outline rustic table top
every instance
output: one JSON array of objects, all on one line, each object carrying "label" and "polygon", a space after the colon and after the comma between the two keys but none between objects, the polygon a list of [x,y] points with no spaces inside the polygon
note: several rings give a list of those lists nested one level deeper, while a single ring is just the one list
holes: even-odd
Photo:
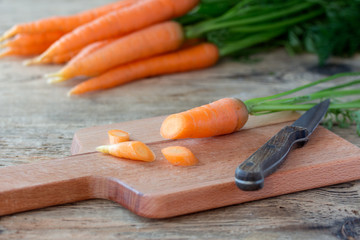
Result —
[{"label": "rustic table top", "polygon": [[[248,61],[237,61],[223,60],[212,68],[195,72],[156,77],[139,81],[107,91],[70,98],[65,95],[74,84],[74,80],[54,86],[47,85],[42,75],[57,70],[60,66],[43,66],[23,67],[21,58],[12,57],[0,60],[0,167],[48,160],[69,155],[73,134],[80,128],[169,114],[207,103],[223,97],[236,95],[243,99],[272,94],[309,82],[340,71],[360,71],[360,56],[350,59],[331,59],[330,65],[324,68],[316,68],[316,57],[308,54],[292,57],[280,49],[267,54],[257,56]],[[0,239],[194,239],[198,238],[213,239],[360,239],[360,180],[272,198],[163,220],[146,219],[135,215],[124,208],[112,202],[104,200],[92,200],[42,209],[0,217]],[[109,2],[110,0],[52,1],[0,0],[0,33],[15,24],[49,16],[70,14]],[[334,128],[334,132],[360,147],[360,142],[354,126],[348,129]]]}]

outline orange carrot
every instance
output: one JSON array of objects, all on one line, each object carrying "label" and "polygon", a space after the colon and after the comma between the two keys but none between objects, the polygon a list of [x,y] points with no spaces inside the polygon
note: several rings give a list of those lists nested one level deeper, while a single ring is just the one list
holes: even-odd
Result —
[{"label": "orange carrot", "polygon": [[108,135],[110,144],[116,144],[122,142],[129,141],[130,138],[129,133],[126,132],[121,130],[115,129],[108,131]]},{"label": "orange carrot", "polygon": [[49,44],[49,46],[58,39],[65,33],[61,32],[47,32],[45,33],[25,34],[20,34],[16,36],[12,39],[2,44],[1,47],[18,47],[16,48],[25,47],[39,45],[45,44]]},{"label": "orange carrot", "polygon": [[105,46],[113,42],[115,40],[113,39],[107,39],[109,40],[104,40],[95,42],[88,45],[82,49],[81,50],[74,58],[73,57],[69,63],[69,64],[73,64],[70,62],[76,62],[80,60],[80,59],[85,57],[96,51]]},{"label": "orange carrot", "polygon": [[20,47],[22,48],[12,47],[6,48],[5,50],[0,53],[0,57],[11,56],[28,56],[35,55],[39,54],[45,50],[49,47],[49,44],[45,44],[43,45],[34,46],[28,47]]},{"label": "orange carrot", "polygon": [[[42,59],[41,64],[61,64],[65,63],[69,61],[74,57],[81,51],[79,50],[73,50],[75,51],[67,52],[63,54],[56,55],[50,58],[46,58]],[[33,62],[33,59],[25,60],[23,64],[27,66],[28,65],[37,64],[37,62]]]},{"label": "orange carrot", "polygon": [[169,147],[163,148],[161,151],[164,156],[171,164],[181,166],[190,166],[194,165],[198,163],[198,160],[194,155],[188,148],[180,146],[171,146]]},{"label": "orange carrot", "polygon": [[107,145],[100,146],[96,148],[97,151],[112,155],[117,157],[129,159],[133,160],[137,160],[150,162],[155,160],[155,155],[151,149],[146,145],[143,143],[139,141],[128,141],[126,142],[122,142],[117,144]]},{"label": "orange carrot", "polygon": [[84,48],[79,50],[80,49],[53,56],[52,57],[46,58],[41,59],[41,61],[37,61],[35,58],[29,60],[25,62],[25,65],[40,64],[51,63],[55,63],[55,64],[68,62],[73,61],[77,61],[82,58],[97,50],[113,41],[114,40],[105,40],[96,42],[90,44]]},{"label": "orange carrot", "polygon": [[107,89],[139,79],[152,76],[164,74],[181,72],[204,68],[214,65],[217,61],[219,56],[217,48],[215,45],[208,43],[204,43],[199,45],[170,53],[122,65],[107,72],[97,77],[85,81],[79,84],[69,91],[69,95],[78,94],[82,94],[86,92]]},{"label": "orange carrot", "polygon": [[85,57],[82,58],[77,61],[72,61],[57,73],[48,75],[47,76],[53,78],[49,81],[50,83],[63,81],[78,76],[96,76],[116,66],[137,60],[149,57],[174,50],[180,47],[184,39],[181,25],[172,21],[162,23],[143,29],[131,34],[118,39]]},{"label": "orange carrot", "polygon": [[121,0],[107,5],[82,12],[71,16],[55,17],[45,18],[37,21],[15,25],[0,37],[0,41],[11,37],[17,34],[22,33],[39,33],[55,31],[69,32],[82,25],[92,21],[97,18],[107,14],[112,11],[124,8],[134,4],[141,0]]},{"label": "orange carrot", "polygon": [[124,35],[164,21],[169,20],[187,13],[191,9],[198,4],[199,0],[144,0],[125,8],[111,12],[93,21],[83,25],[71,32],[65,35],[57,41],[45,52],[37,59],[40,59],[74,49],[81,48],[93,42],[106,39]]},{"label": "orange carrot", "polygon": [[160,131],[162,137],[170,139],[193,138],[209,137],[231,133],[238,130],[244,126],[248,118],[248,111],[246,105],[240,100],[233,98],[223,98],[212,103],[191,109],[187,111],[168,116],[163,122]]}]

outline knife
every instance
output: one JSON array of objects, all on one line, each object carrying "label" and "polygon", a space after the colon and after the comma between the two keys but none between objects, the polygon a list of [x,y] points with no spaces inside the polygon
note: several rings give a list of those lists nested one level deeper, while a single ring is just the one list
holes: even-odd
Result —
[{"label": "knife", "polygon": [[283,128],[267,142],[241,164],[237,168],[235,172],[235,183],[239,189],[246,191],[260,190],[264,185],[264,178],[276,171],[294,146],[301,147],[308,141],[308,138],[313,132],[319,124],[326,113],[330,104],[330,100],[328,99],[311,108],[291,125]]}]

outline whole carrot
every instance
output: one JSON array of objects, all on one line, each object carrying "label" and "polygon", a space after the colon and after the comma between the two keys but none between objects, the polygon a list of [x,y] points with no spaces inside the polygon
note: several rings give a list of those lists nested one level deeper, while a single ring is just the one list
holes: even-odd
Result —
[{"label": "whole carrot", "polygon": [[52,32],[41,33],[29,34],[20,34],[16,36],[8,41],[2,44],[1,43],[1,47],[19,47],[17,48],[23,47],[39,45],[44,44],[48,44],[50,45],[58,39],[63,35],[64,35],[64,32],[54,31]]},{"label": "whole carrot", "polygon": [[127,7],[141,0],[123,0],[100,7],[95,8],[90,10],[79,13],[71,16],[55,17],[46,18],[32,22],[20,24],[14,26],[6,32],[0,38],[0,42],[6,39],[21,33],[40,33],[56,31],[69,32],[82,25],[91,21],[112,11]]},{"label": "whole carrot", "polygon": [[[81,51],[79,50],[73,50],[75,51],[68,52],[61,54],[53,56],[50,58],[46,58],[42,59],[41,64],[61,64],[65,63],[69,61],[74,57]],[[33,63],[32,59],[22,62],[26,66],[34,64],[38,64],[34,62]]]},{"label": "whole carrot", "polygon": [[56,55],[46,58],[44,58],[39,61],[34,61],[34,59],[27,60],[24,64],[26,65],[39,64],[51,63],[58,64],[74,61],[77,61],[82,58],[86,56],[99,49],[108,44],[114,40],[105,40],[101,41],[95,42],[91,44],[82,49],[75,50]]},{"label": "whole carrot", "polygon": [[14,47],[10,47],[6,48],[1,52],[0,53],[0,59],[1,57],[10,56],[30,56],[39,54],[45,50],[49,47],[49,44],[46,44],[42,45],[27,47],[20,47],[22,48]]},{"label": "whole carrot", "polygon": [[104,40],[95,42],[88,45],[79,51],[79,53],[74,57],[73,57],[69,63],[70,64],[72,64],[72,62],[77,62],[81,59],[104,47],[104,46],[108,45],[114,41],[116,39],[107,39],[109,40]]},{"label": "whole carrot", "polygon": [[233,98],[224,98],[214,102],[179,113],[168,116],[162,123],[160,133],[162,137],[170,139],[193,138],[200,138],[221,135],[231,133],[243,127],[248,119],[248,111],[246,105],[240,100]]},{"label": "whole carrot", "polygon": [[77,61],[72,61],[57,73],[48,75],[48,77],[52,77],[48,82],[59,82],[78,76],[96,76],[116,66],[137,60],[149,57],[174,50],[180,47],[184,39],[183,35],[182,28],[178,23],[169,21],[146,28],[118,39],[92,53],[87,56],[82,58]]},{"label": "whole carrot", "polygon": [[107,89],[139,79],[162,74],[182,72],[187,71],[209,67],[217,62],[219,56],[218,51],[215,45],[208,43],[204,43],[189,48],[183,49],[170,53],[134,62],[117,67],[97,77],[90,79],[79,84],[69,91],[69,95],[82,94],[86,92]]},{"label": "whole carrot", "polygon": [[139,30],[157,23],[172,19],[186,13],[198,4],[199,0],[144,0],[125,8],[120,9],[109,13],[95,20],[83,25],[71,32],[65,35],[57,41],[45,52],[37,58],[38,60],[57,54],[74,49],[81,48],[93,42],[123,35]]}]

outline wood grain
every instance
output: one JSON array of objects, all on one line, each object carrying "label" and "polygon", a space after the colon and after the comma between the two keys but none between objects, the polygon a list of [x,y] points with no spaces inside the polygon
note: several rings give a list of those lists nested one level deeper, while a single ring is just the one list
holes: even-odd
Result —
[{"label": "wood grain", "polygon": [[[181,111],[213,101],[223,97],[235,96],[244,100],[280,92],[341,71],[360,71],[360,55],[350,59],[332,58],[327,66],[322,68],[316,67],[317,58],[309,54],[304,54],[293,57],[281,49],[266,54],[254,56],[247,61],[222,61],[215,67],[200,71],[151,78],[104,92],[96,93],[77,98],[66,98],[66,92],[79,80],[71,81],[55,86],[49,86],[43,78],[43,74],[57,71],[61,66],[37,66],[24,68],[21,58],[0,59],[0,166],[10,166],[40,162],[69,155],[74,132],[81,128],[159,116]],[[360,181],[350,182],[246,203],[163,220],[152,220],[139,217],[116,203],[106,200],[90,200],[0,217],[0,239],[25,239],[29,240],[56,239],[231,239],[327,239],[359,239],[360,199]],[[29,21],[49,16],[69,14],[106,3],[112,0],[56,0],[52,1],[42,0],[0,0],[0,33],[17,23]],[[355,125],[348,129],[334,127],[331,131],[360,147],[360,139],[355,132]]]},{"label": "wood grain", "polygon": [[[226,135],[208,138],[196,139],[150,141],[143,139],[157,156],[157,161],[149,163],[127,160],[97,153],[86,153],[60,159],[25,165],[0,168],[0,215],[94,198],[102,198],[112,200],[122,205],[140,216],[152,218],[166,218],[270,197],[340,183],[360,179],[360,149],[323,128],[317,129],[307,146],[293,151],[284,165],[274,174],[266,178],[266,186],[259,191],[245,192],[238,189],[235,184],[234,175],[236,167],[267,141],[282,128],[290,123],[289,122],[249,129]],[[191,167],[180,167],[169,164],[161,153],[161,149],[173,145],[185,146],[190,149],[198,159],[200,163]],[[137,120],[135,125],[128,122],[124,123],[127,131],[149,132],[150,138],[161,123],[162,118]],[[95,134],[88,134],[99,141],[97,145],[103,144]],[[78,138],[73,145],[84,145]],[[124,129],[119,122],[119,128]]]}]

